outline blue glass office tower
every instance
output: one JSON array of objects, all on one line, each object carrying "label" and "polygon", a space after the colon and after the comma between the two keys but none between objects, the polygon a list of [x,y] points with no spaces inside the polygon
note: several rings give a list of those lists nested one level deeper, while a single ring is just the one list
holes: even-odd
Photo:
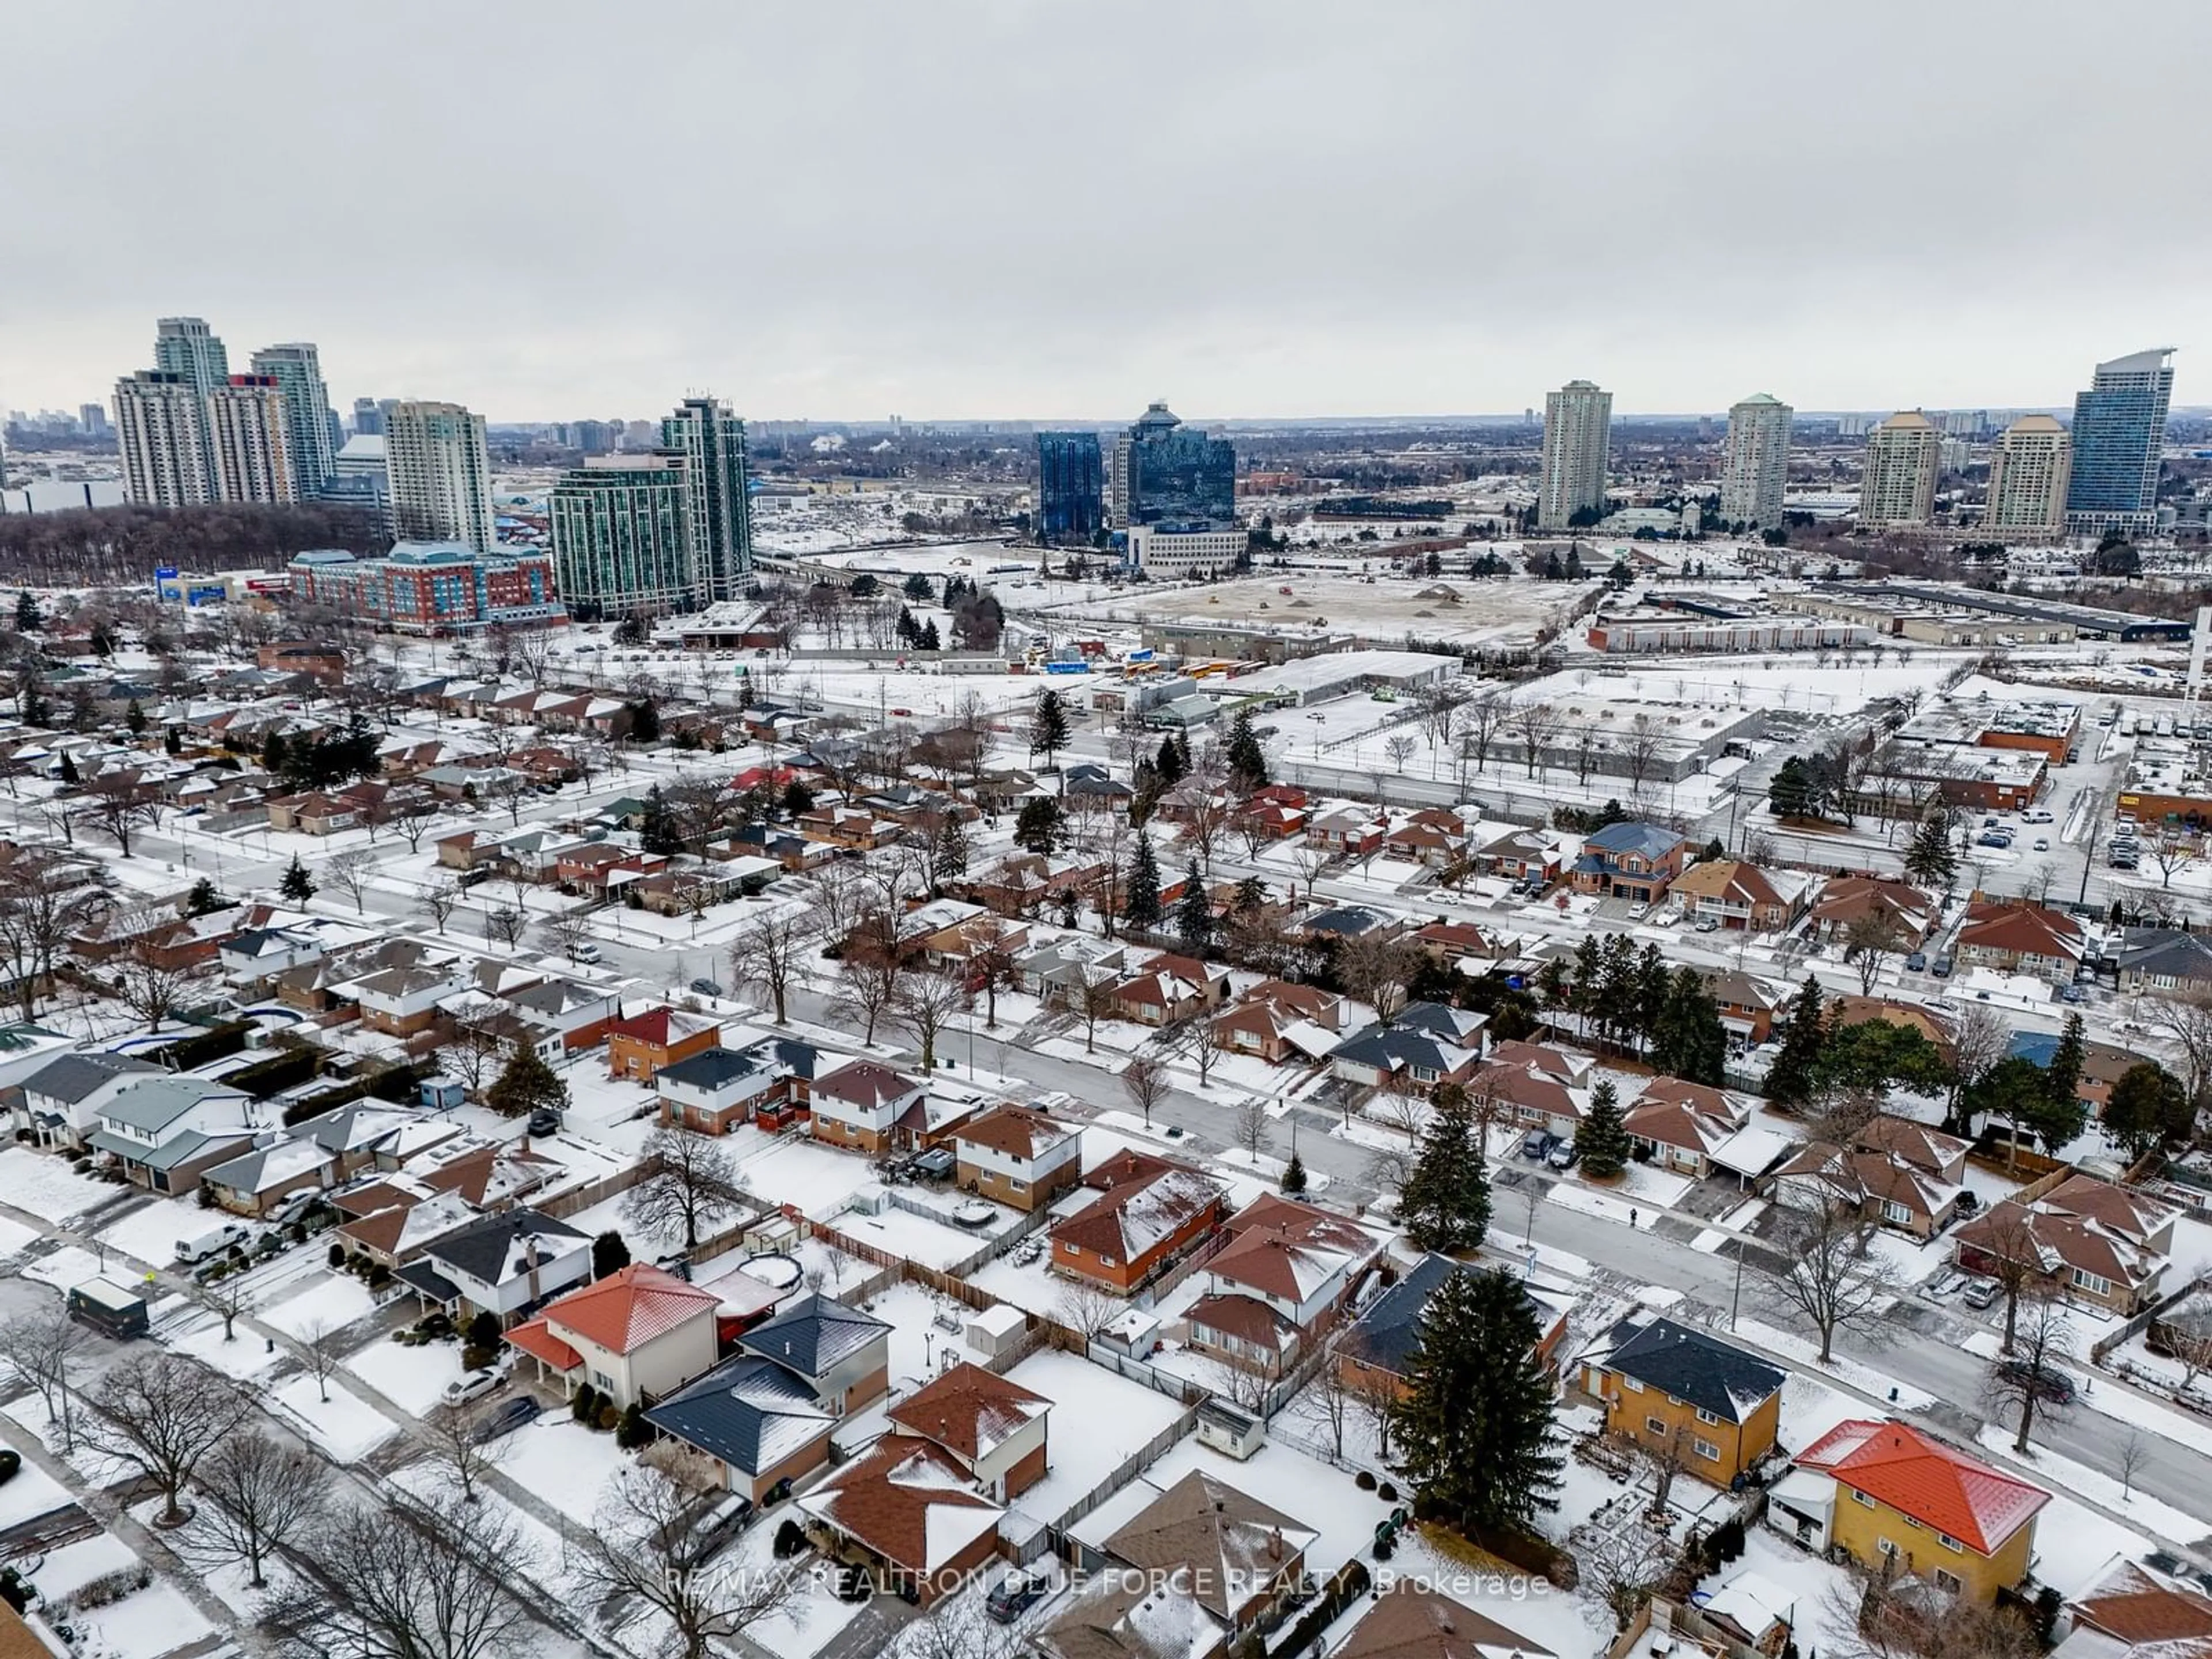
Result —
[{"label": "blue glass office tower", "polygon": [[2172,348],[2154,349],[2096,366],[2091,389],[2076,395],[2072,430],[2073,460],[2066,504],[2067,528],[2075,532],[2142,533],[2154,527],[2160,454],[2172,387]]},{"label": "blue glass office tower", "polygon": [[1130,524],[1164,524],[1184,527],[1235,525],[1235,453],[1231,441],[1184,428],[1163,403],[1155,402],[1129,429],[1126,441],[1117,447],[1117,460],[1127,456],[1127,521]]},{"label": "blue glass office tower", "polygon": [[1077,431],[1041,431],[1036,434],[1040,479],[1037,497],[1037,528],[1042,540],[1091,542],[1103,525],[1103,473],[1102,448],[1097,433]]}]

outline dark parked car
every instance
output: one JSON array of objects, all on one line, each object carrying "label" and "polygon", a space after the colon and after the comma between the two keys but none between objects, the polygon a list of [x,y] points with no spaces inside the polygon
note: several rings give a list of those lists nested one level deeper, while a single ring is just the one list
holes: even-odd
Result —
[{"label": "dark parked car", "polygon": [[0,1449],[0,1485],[3,1485],[13,1479],[21,1470],[22,1464],[21,1454],[12,1449]]},{"label": "dark parked car", "polygon": [[1525,1136],[1521,1148],[1522,1157],[1537,1161],[1547,1158],[1557,1143],[1557,1139],[1548,1132],[1541,1130],[1533,1130]]},{"label": "dark parked car", "polygon": [[674,1565],[684,1570],[696,1569],[707,1562],[744,1529],[754,1515],[754,1506],[750,1498],[736,1494],[708,1509],[696,1523],[691,1533],[677,1551]]},{"label": "dark parked car", "polygon": [[540,1414],[542,1407],[536,1399],[525,1395],[506,1400],[477,1419],[471,1438],[477,1444],[488,1443],[517,1430]]},{"label": "dark parked car", "polygon": [[1996,1367],[1997,1374],[2004,1382],[2016,1388],[2030,1386],[2038,1398],[2051,1404],[2064,1405],[2072,1402],[2075,1391],[2071,1378],[2053,1366],[2032,1366],[2027,1362],[2016,1359],[2002,1360]]},{"label": "dark parked car", "polygon": [[1007,1572],[990,1591],[987,1599],[987,1611],[994,1621],[1009,1625],[1042,1596],[1049,1588],[1049,1581],[1040,1576],[1017,1568]]},{"label": "dark parked car", "polygon": [[562,1127],[562,1119],[559,1112],[550,1108],[541,1108],[531,1112],[526,1127],[529,1134],[540,1137],[554,1134],[559,1132]]}]

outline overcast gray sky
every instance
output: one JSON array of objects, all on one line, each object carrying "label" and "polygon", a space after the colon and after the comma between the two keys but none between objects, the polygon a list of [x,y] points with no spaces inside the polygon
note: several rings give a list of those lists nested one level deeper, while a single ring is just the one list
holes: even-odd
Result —
[{"label": "overcast gray sky", "polygon": [[703,386],[754,417],[1127,417],[1162,395],[1188,417],[1516,410],[1577,374],[1612,388],[1617,412],[1716,409],[1760,388],[1807,408],[2063,404],[2100,357],[2179,344],[2178,403],[2212,402],[2212,355],[2197,357],[2212,283],[2201,122],[2212,7],[2186,0],[1684,3],[1352,0],[702,3],[75,3],[17,0],[0,35],[0,407],[75,406],[148,362],[157,315],[204,314],[242,362],[258,343],[314,339],[340,407],[359,394],[451,397],[501,420],[647,415]]}]

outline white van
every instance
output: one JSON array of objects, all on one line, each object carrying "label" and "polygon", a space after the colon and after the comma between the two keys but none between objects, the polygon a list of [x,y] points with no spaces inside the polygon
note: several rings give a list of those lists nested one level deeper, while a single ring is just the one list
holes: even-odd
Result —
[{"label": "white van", "polygon": [[2033,824],[2047,824],[2055,822],[2054,814],[2047,809],[2033,808],[2023,811],[2021,815],[2024,823]]},{"label": "white van", "polygon": [[580,963],[590,964],[599,962],[603,952],[595,942],[585,940],[578,943],[571,952],[573,960]]},{"label": "white van", "polygon": [[187,1266],[199,1264],[222,1255],[234,1246],[245,1246],[251,1236],[246,1228],[235,1222],[216,1227],[195,1237],[179,1240],[176,1246],[176,1260]]}]

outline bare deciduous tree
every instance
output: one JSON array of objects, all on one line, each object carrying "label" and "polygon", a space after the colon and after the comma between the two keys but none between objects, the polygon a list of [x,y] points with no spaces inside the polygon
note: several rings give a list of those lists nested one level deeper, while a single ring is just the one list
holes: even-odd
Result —
[{"label": "bare deciduous tree", "polygon": [[0,943],[24,1020],[35,1018],[41,987],[51,985],[57,959],[71,937],[94,920],[107,901],[106,872],[98,866],[52,848],[23,846],[0,870]]},{"label": "bare deciduous tree", "polygon": [[712,1644],[727,1643],[788,1602],[797,1586],[795,1574],[779,1562],[758,1559],[743,1571],[708,1572],[695,1570],[696,1540],[702,1508],[696,1497],[658,1469],[631,1464],[620,1471],[607,1490],[588,1529],[568,1534],[565,1564],[571,1579],[597,1601],[617,1596],[634,1598],[653,1610],[671,1627],[677,1659],[705,1659]]},{"label": "bare deciduous tree", "polygon": [[972,999],[963,982],[955,978],[927,971],[904,974],[893,999],[893,1012],[915,1039],[922,1071],[927,1074],[936,1067],[938,1038],[954,1018],[971,1007]]},{"label": "bare deciduous tree", "polygon": [[224,1379],[194,1362],[165,1352],[135,1353],[109,1368],[88,1398],[93,1409],[85,1425],[85,1438],[101,1453],[141,1473],[164,1497],[161,1522],[174,1527],[185,1518],[178,1498],[203,1457],[249,1420],[255,1408],[252,1401]]},{"label": "bare deciduous tree", "polygon": [[680,1231],[686,1249],[697,1247],[702,1229],[745,1208],[748,1200],[737,1162],[719,1139],[670,1125],[655,1129],[645,1142],[645,1157],[653,1172],[629,1193],[624,1200],[624,1213],[634,1224],[653,1234],[665,1237]]},{"label": "bare deciduous tree", "polygon": [[1420,949],[1401,937],[1382,935],[1379,930],[1347,939],[1337,953],[1339,975],[1345,988],[1373,1008],[1382,1025],[1389,1026],[1407,1004],[1408,982],[1422,963]]},{"label": "bare deciduous tree", "polygon": [[131,857],[131,836],[140,829],[150,830],[159,825],[161,806],[159,796],[148,786],[133,779],[117,775],[97,777],[87,784],[68,815],[76,823],[114,840],[123,858]]},{"label": "bare deciduous tree", "polygon": [[459,903],[463,889],[452,880],[440,880],[428,886],[422,896],[424,908],[434,921],[437,932],[442,936],[448,921]]},{"label": "bare deciduous tree", "polygon": [[1844,957],[1856,964],[1863,996],[1870,996],[1886,957],[1899,951],[1904,942],[1904,933],[1895,915],[1886,908],[1875,908],[1850,921],[1844,932]]},{"label": "bare deciduous tree", "polygon": [[320,1401],[329,1403],[329,1380],[342,1364],[338,1328],[319,1320],[309,1323],[298,1338],[299,1353],[304,1368],[317,1383]]},{"label": "bare deciduous tree", "polygon": [[1087,1281],[1073,1281],[1064,1286],[1054,1303],[1054,1317],[1092,1341],[1126,1311],[1128,1304],[1099,1286]]},{"label": "bare deciduous tree", "polygon": [[365,914],[365,894],[370,877],[377,867],[377,854],[365,848],[355,848],[335,854],[325,862],[324,873],[327,884],[355,902],[358,914]]},{"label": "bare deciduous tree", "polygon": [[1898,1275],[1884,1257],[1869,1254],[1873,1226],[1837,1206],[1825,1206],[1794,1216],[1774,1242],[1785,1263],[1782,1271],[1766,1275],[1765,1300],[1784,1317],[1812,1328],[1820,1336],[1820,1363],[1831,1364],[1835,1334],[1846,1331],[1869,1341],[1884,1341],[1894,1334],[1887,1315],[1903,1289]]},{"label": "bare deciduous tree", "polygon": [[260,1609],[261,1626],[287,1652],[306,1659],[504,1659],[528,1651],[537,1628],[525,1603],[507,1588],[532,1573],[535,1552],[520,1526],[499,1506],[465,1504],[451,1495],[391,1504],[349,1503],[329,1510],[297,1549],[299,1559],[313,1565]]},{"label": "bare deciduous tree", "polygon": [[1546,763],[1544,752],[1564,729],[1565,719],[1559,711],[1540,700],[1533,699],[1513,707],[1510,721],[1524,748],[1524,759],[1528,777],[1534,780]]},{"label": "bare deciduous tree", "polygon": [[2152,995],[2142,999],[2139,1006],[2143,1017],[2154,1029],[2172,1041],[2180,1051],[2182,1079],[2192,1105],[2201,1110],[2212,1095],[2212,997],[2200,993],[2170,996]]},{"label": "bare deciduous tree", "polygon": [[1272,1127],[1264,1099],[1254,1095],[1249,1097],[1237,1107],[1234,1120],[1236,1144],[1255,1160],[1269,1144]]},{"label": "bare deciduous tree", "polygon": [[223,1322],[223,1340],[227,1343],[234,1340],[235,1319],[250,1312],[255,1303],[251,1275],[242,1272],[233,1272],[193,1285],[193,1299]]},{"label": "bare deciduous tree", "polygon": [[142,939],[133,944],[118,962],[116,971],[116,995],[131,1012],[146,1022],[149,1030],[158,1031],[164,1022],[180,1007],[198,976],[194,968],[173,963],[163,957],[158,948]]},{"label": "bare deciduous tree", "polygon": [[1633,1516],[1612,1526],[1590,1528],[1577,1540],[1575,1553],[1583,1583],[1589,1587],[1613,1614],[1617,1630],[1626,1632],[1641,1606],[1664,1579],[1680,1551],[1671,1536]]},{"label": "bare deciduous tree", "polygon": [[1337,859],[1336,852],[1328,847],[1307,839],[1291,854],[1291,861],[1304,882],[1306,898],[1310,902],[1317,878]]},{"label": "bare deciduous tree", "polygon": [[781,908],[759,916],[739,927],[730,951],[733,986],[758,988],[770,1000],[775,1024],[787,1024],[787,995],[801,966],[805,933],[795,914]]},{"label": "bare deciduous tree", "polygon": [[62,1428],[64,1453],[74,1454],[75,1413],[72,1403],[72,1374],[84,1346],[86,1331],[59,1304],[43,1306],[0,1320],[0,1357],[38,1393],[50,1419]]},{"label": "bare deciduous tree", "polygon": [[424,1437],[434,1470],[446,1486],[464,1503],[477,1503],[479,1487],[502,1459],[511,1443],[503,1438],[479,1439],[473,1419],[463,1408],[441,1406],[424,1418]]},{"label": "bare deciduous tree", "polygon": [[305,1447],[284,1444],[264,1431],[252,1431],[232,1435],[216,1446],[200,1463],[194,1484],[204,1501],[185,1547],[187,1554],[220,1564],[244,1565],[252,1587],[263,1588],[267,1560],[305,1535],[321,1518],[328,1492],[329,1465]]},{"label": "bare deciduous tree", "polygon": [[539,924],[539,939],[549,949],[573,961],[579,948],[591,937],[590,919],[580,908],[573,908],[550,915]]},{"label": "bare deciduous tree", "polygon": [[1121,1084],[1132,1103],[1140,1110],[1146,1127],[1151,1127],[1152,1113],[1170,1091],[1171,1084],[1168,1068],[1162,1062],[1141,1056],[1132,1060],[1122,1073]]}]

